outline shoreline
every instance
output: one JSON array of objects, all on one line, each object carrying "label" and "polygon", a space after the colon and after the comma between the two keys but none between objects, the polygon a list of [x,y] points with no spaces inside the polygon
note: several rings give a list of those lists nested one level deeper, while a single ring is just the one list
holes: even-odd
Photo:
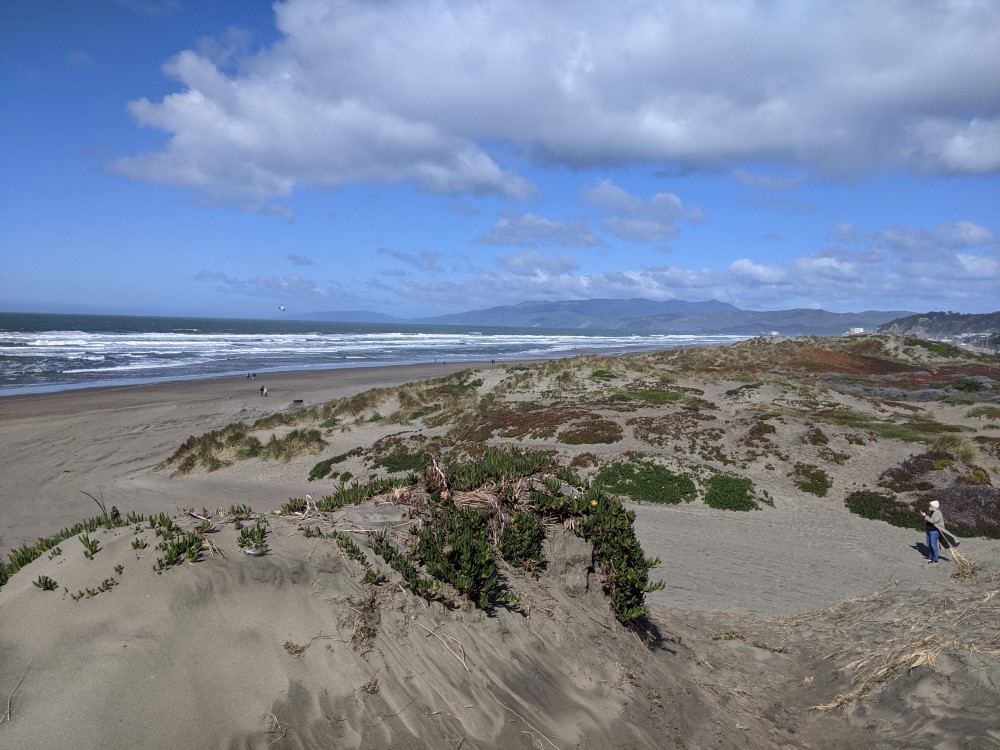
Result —
[{"label": "shoreline", "polygon": [[[119,381],[104,380],[91,382],[71,382],[29,385],[19,385],[0,388],[0,405],[7,399],[28,396],[46,396],[69,392],[110,390],[127,388],[165,386],[170,385],[234,379],[246,379],[246,370],[206,373],[147,379],[123,379]],[[339,371],[368,370],[392,368],[404,368],[439,367],[445,362],[403,361],[382,363],[369,362],[355,365],[304,365],[258,370],[256,377],[269,377],[310,374],[321,375]],[[462,360],[455,358],[452,364],[470,366],[483,365],[483,359]],[[529,361],[530,357],[516,360],[501,360],[506,364]],[[551,357],[543,357],[536,361],[543,361]],[[567,356],[580,356],[579,352]]]},{"label": "shoreline", "polygon": [[149,383],[84,386],[41,392],[0,395],[0,421],[13,417],[62,414],[67,408],[90,408],[110,403],[140,405],[171,402],[180,399],[211,400],[255,395],[262,385],[268,388],[270,398],[301,398],[301,394],[311,395],[313,403],[339,398],[376,387],[385,387],[431,379],[468,369],[479,370],[496,366],[517,364],[525,360],[497,362],[495,366],[488,361],[473,360],[451,362],[377,365],[337,368],[259,372],[255,379],[247,380],[245,374],[209,376]]}]

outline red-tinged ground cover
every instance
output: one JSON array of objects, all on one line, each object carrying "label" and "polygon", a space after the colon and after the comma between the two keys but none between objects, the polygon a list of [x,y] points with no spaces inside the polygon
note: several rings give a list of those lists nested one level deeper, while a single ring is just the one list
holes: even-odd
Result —
[{"label": "red-tinged ground cover", "polygon": [[795,352],[793,356],[793,364],[815,372],[837,372],[846,375],[887,375],[899,373],[915,373],[920,370],[916,366],[872,356],[847,352],[812,348]]}]

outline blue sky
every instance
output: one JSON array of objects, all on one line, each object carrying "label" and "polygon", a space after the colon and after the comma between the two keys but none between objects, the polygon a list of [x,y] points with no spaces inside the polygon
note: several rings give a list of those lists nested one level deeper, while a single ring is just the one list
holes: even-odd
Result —
[{"label": "blue sky", "polygon": [[411,318],[542,299],[626,298],[720,300],[753,310],[819,307],[834,311],[887,310],[985,312],[1000,309],[1000,8],[995,0],[795,2],[779,0],[574,1],[384,0],[5,0],[0,12],[0,310],[272,317],[321,310],[369,309]]}]

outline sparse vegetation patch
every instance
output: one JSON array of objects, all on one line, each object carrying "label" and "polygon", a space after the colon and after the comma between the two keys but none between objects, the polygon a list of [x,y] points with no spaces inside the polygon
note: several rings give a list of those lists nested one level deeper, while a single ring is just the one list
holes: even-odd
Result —
[{"label": "sparse vegetation patch", "polygon": [[792,474],[795,485],[801,491],[817,495],[819,497],[825,497],[832,484],[830,477],[822,468],[812,464],[797,462],[794,467]]}]

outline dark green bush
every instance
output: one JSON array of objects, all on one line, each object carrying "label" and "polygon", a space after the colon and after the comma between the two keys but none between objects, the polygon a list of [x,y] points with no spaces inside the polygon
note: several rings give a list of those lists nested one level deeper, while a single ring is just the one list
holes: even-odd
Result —
[{"label": "dark green bush", "polygon": [[429,458],[425,452],[411,453],[404,451],[399,451],[382,457],[374,461],[373,467],[384,467],[389,473],[410,472],[419,471],[423,469],[428,462]]},{"label": "dark green bush", "polygon": [[587,511],[576,523],[576,532],[593,543],[595,556],[601,564],[603,584],[610,596],[612,608],[618,620],[624,624],[632,624],[649,613],[645,603],[645,593],[664,588],[663,582],[651,583],[649,577],[650,570],[662,562],[657,558],[647,558],[641,545],[635,537],[634,526],[635,514],[625,509],[619,501],[607,497],[597,488],[590,491],[582,500]]},{"label": "dark green bush", "polygon": [[308,480],[313,481],[325,478],[331,473],[332,466],[342,462],[347,459],[349,454],[344,453],[324,460],[317,463],[310,472]]},{"label": "dark green bush", "polygon": [[444,501],[434,510],[432,519],[424,524],[419,533],[415,553],[432,577],[448,582],[465,594],[481,609],[490,609],[500,591],[495,559],[487,526],[481,513],[475,510],[457,507],[450,502]]},{"label": "dark green bush", "polygon": [[718,473],[710,478],[705,499],[706,504],[714,508],[726,510],[747,511],[760,509],[753,496],[753,483],[747,479]]},{"label": "dark green bush", "polygon": [[530,513],[516,512],[510,519],[501,532],[499,542],[499,550],[504,559],[514,565],[531,570],[535,570],[543,564],[542,544],[544,537],[544,531],[538,519]]},{"label": "dark green bush", "polygon": [[845,500],[846,507],[852,512],[863,517],[875,520],[881,520],[899,527],[920,529],[924,527],[924,521],[916,512],[912,505],[900,502],[894,496],[881,494],[873,491],[862,490],[851,493]]},{"label": "dark green bush", "polygon": [[641,501],[673,504],[692,501],[696,496],[696,487],[691,477],[676,474],[648,459],[637,458],[628,463],[614,463],[598,472],[593,484],[602,486],[606,491],[616,495],[627,497],[635,501]]}]

